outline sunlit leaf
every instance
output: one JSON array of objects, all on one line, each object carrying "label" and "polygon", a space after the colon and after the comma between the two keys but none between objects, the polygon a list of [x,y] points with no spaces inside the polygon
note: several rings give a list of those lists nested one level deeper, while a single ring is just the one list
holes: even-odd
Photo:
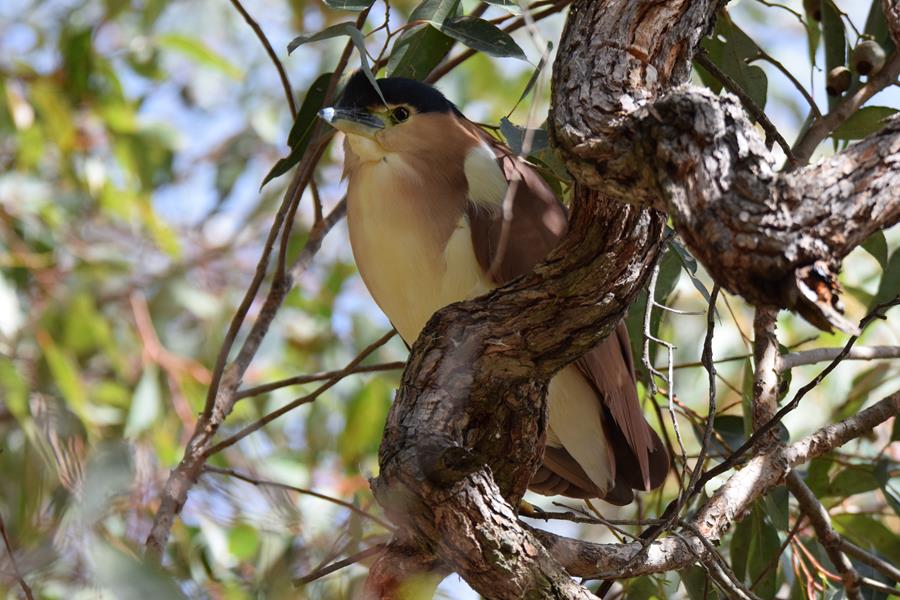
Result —
[{"label": "sunlit leaf", "polygon": [[878,261],[881,266],[883,271],[886,269],[888,260],[888,248],[886,239],[883,231],[879,230],[872,234],[860,245],[864,249]]},{"label": "sunlit leaf", "polygon": [[260,539],[256,528],[246,523],[242,523],[229,530],[228,535],[228,546],[231,553],[240,560],[244,561],[252,559],[256,554],[260,546]]},{"label": "sunlit leaf", "polygon": [[144,560],[116,549],[97,538],[93,543],[91,549],[93,573],[98,583],[114,597],[121,600],[175,600],[186,598],[170,575],[152,564],[149,560]]},{"label": "sunlit leaf", "polygon": [[515,15],[521,15],[523,11],[518,0],[483,0],[485,3],[500,7]]},{"label": "sunlit leaf", "polygon": [[180,53],[202,65],[218,71],[231,78],[236,79],[241,78],[241,72],[239,68],[222,56],[211,49],[196,37],[174,33],[159,35],[155,40],[160,47]]},{"label": "sunlit leaf", "polygon": [[158,371],[155,365],[147,365],[135,389],[124,433],[126,437],[133,438],[150,428],[159,416],[162,402]]},{"label": "sunlit leaf", "polygon": [[330,8],[338,10],[344,10],[358,12],[370,7],[374,2],[374,0],[323,0],[326,5]]}]

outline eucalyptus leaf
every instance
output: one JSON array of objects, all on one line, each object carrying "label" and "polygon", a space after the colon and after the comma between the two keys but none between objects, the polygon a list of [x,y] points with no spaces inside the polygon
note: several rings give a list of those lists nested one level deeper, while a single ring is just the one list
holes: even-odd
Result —
[{"label": "eucalyptus leaf", "polygon": [[879,230],[872,234],[861,244],[862,248],[878,261],[883,271],[887,268],[888,256],[888,245],[883,231]]},{"label": "eucalyptus leaf", "polygon": [[895,108],[879,106],[866,106],[858,110],[832,132],[831,137],[837,140],[842,140],[846,141],[862,139],[883,128],[885,120],[898,112]]},{"label": "eucalyptus leaf", "polygon": [[343,10],[355,12],[359,12],[368,8],[374,4],[374,0],[323,0],[327,7],[337,10]]},{"label": "eucalyptus leaf", "polygon": [[468,47],[495,57],[510,57],[527,60],[525,53],[510,35],[487,21],[476,17],[465,16],[448,19],[442,23],[435,21],[428,21],[447,35]]},{"label": "eucalyptus leaf", "polygon": [[431,25],[425,24],[404,31],[394,44],[387,65],[388,76],[395,77],[406,77],[422,81],[447,56],[455,41]]}]

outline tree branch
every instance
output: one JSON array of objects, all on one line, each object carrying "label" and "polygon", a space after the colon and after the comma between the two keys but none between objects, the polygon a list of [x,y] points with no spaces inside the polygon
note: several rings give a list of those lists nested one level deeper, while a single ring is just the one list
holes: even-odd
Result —
[{"label": "tree branch", "polygon": [[[830,451],[862,435],[900,412],[900,390],[857,414],[841,422],[824,427],[811,435],[783,448],[775,448],[754,458],[744,468],[735,472],[701,509],[691,522],[708,541],[716,543],[727,530],[743,516],[752,503],[778,485],[790,470]],[[565,567],[571,575],[590,578],[605,577],[627,578],[679,569],[706,558],[708,550],[697,536],[670,537],[651,543],[641,561],[631,562],[641,548],[640,542],[625,544],[598,544],[567,538],[531,528],[532,532],[541,542]]]},{"label": "tree branch", "polygon": [[[579,180],[616,200],[669,211],[682,238],[719,284],[756,305],[772,304],[797,311],[820,328],[854,329],[841,315],[836,275],[840,260],[872,232],[900,222],[900,119],[888,120],[883,130],[824,162],[788,173],[776,173],[772,158],[736,100],[727,94],[720,97],[696,88],[671,88],[684,81],[688,62],[719,3],[709,0],[661,4],[645,1],[608,0],[603,2],[576,2],[572,8],[554,74],[553,107],[548,127],[571,172]],[[895,59],[859,91],[863,96],[897,75],[900,59]],[[827,115],[821,122],[833,125]]]}]

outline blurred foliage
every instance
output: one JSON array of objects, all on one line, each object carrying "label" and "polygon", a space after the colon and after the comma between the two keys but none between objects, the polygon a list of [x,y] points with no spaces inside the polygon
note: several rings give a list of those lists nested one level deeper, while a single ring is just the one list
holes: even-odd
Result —
[{"label": "blurred foliage", "polygon": [[[248,284],[288,172],[310,144],[313,123],[347,35],[385,72],[422,78],[463,44],[481,52],[441,80],[441,87],[471,118],[493,126],[511,145],[520,147],[530,112],[547,113],[548,78],[531,78],[544,46],[520,30],[511,37],[499,29],[521,12],[518,3],[495,0],[479,19],[480,2],[437,0],[392,2],[389,33],[381,27],[386,7],[378,1],[360,32],[351,22],[370,2],[359,0],[257,0],[247,3],[283,61],[302,109],[292,122],[275,70],[255,35],[228,2],[145,0],[13,0],[0,7],[0,468],[0,509],[21,570],[39,598],[92,597],[137,598],[342,598],[356,595],[366,570],[357,565],[295,591],[292,580],[386,538],[386,528],[336,504],[290,489],[253,485],[222,474],[204,474],[174,528],[162,572],[139,558],[167,474],[180,458],[204,399],[221,340]],[[821,23],[805,13],[800,1],[779,3],[733,2],[704,46],[714,61],[768,111],[790,139],[803,130],[810,108],[793,87],[808,74],[810,90],[822,94],[825,67],[845,62],[862,34],[893,50],[876,1],[863,13],[849,1],[823,0]],[[357,374],[211,460],[213,465],[332,496],[378,515],[365,478],[376,470],[379,440],[398,374]],[[289,298],[247,375],[245,386],[340,367],[388,327],[356,276],[344,231],[336,229]],[[850,540],[897,564],[900,448],[880,431],[807,465],[803,475]],[[793,544],[771,565],[797,514],[783,489],[759,503],[722,545],[733,568],[761,597],[805,598],[808,584],[790,561],[799,551]],[[746,438],[740,409],[752,312],[736,297],[719,303],[715,352],[721,363],[714,458]],[[785,422],[793,437],[856,412],[894,383],[900,370],[896,362],[844,364]],[[705,374],[696,365],[706,318],[656,310],[651,320],[652,335],[673,342],[679,424],[700,439],[706,402]],[[850,316],[856,319],[900,288],[900,251],[896,232],[875,236],[846,260],[844,280]],[[686,311],[704,311],[711,281],[675,240],[660,268],[655,301]],[[710,597],[717,593],[700,568],[626,582],[629,598]],[[872,133],[897,107],[897,93],[856,112],[832,136],[837,148]],[[242,400],[225,425],[228,434],[313,388],[310,384]],[[791,348],[841,345],[844,337],[821,334],[789,314],[779,320],[781,341]],[[326,210],[341,198],[339,147],[333,143],[315,177]],[[542,130],[536,134],[531,156],[561,192],[569,183]],[[677,493],[674,477],[662,491],[647,496],[641,506],[606,510],[605,515],[629,518],[658,509]],[[899,344],[896,309],[888,320],[869,329],[861,344]],[[312,226],[312,196],[306,191],[290,247],[298,250]],[[21,595],[5,551],[0,551],[0,589],[10,599]],[[628,317],[639,361],[646,292]],[[406,349],[397,339],[369,361],[402,360]],[[540,22],[542,37],[558,41],[563,15]],[[823,554],[811,532],[803,528],[795,539],[816,556]],[[448,597],[469,597],[463,586],[451,580],[439,592]],[[818,367],[794,369],[791,388],[808,381]],[[648,359],[665,369],[666,350],[653,343]],[[581,536],[610,541],[609,531],[585,526]],[[696,80],[719,92],[722,85],[698,68]],[[288,57],[287,43],[301,34],[306,42]],[[817,579],[827,596],[836,584]],[[849,94],[866,80],[855,75]],[[686,438],[689,454],[699,444]]]}]

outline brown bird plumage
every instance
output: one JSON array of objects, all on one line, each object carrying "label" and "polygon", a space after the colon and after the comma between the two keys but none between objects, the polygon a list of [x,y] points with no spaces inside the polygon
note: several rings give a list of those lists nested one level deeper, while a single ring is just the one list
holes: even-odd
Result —
[{"label": "brown bird plumage", "polygon": [[[433,88],[410,80],[386,79],[378,81],[388,104],[387,108],[360,73],[350,80],[337,110],[351,121],[343,126],[337,113],[328,117],[332,124],[348,133],[345,145],[345,174],[348,178],[348,216],[351,244],[363,281],[409,345],[433,312],[452,302],[476,296],[529,271],[553,249],[566,231],[566,210],[535,169],[463,116]],[[542,464],[529,487],[539,493],[584,498],[599,497],[617,505],[632,501],[633,489],[648,490],[660,485],[668,473],[669,459],[659,438],[644,419],[636,394],[634,370],[626,328],[621,323],[610,337],[555,377],[550,385],[548,443]],[[501,249],[502,205],[506,184],[517,179],[506,246]],[[374,114],[384,125],[369,119]]]}]

